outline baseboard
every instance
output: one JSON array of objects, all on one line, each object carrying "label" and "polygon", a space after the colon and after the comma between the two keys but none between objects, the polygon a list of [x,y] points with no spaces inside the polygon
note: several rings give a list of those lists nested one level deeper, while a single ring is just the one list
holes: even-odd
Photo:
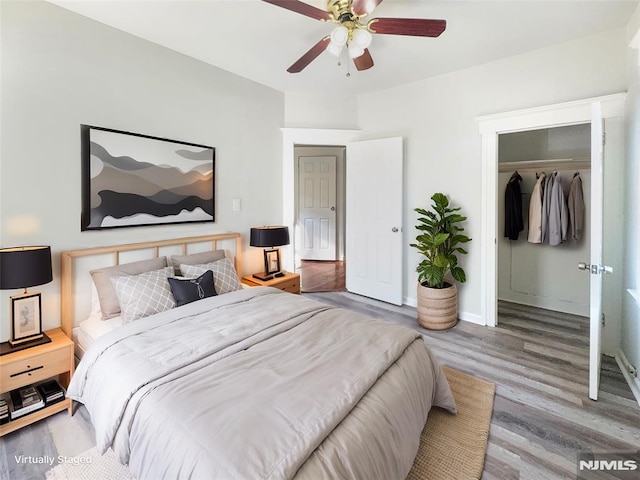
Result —
[{"label": "baseboard", "polygon": [[628,371],[628,367],[630,364],[623,351],[619,348],[618,353],[615,357],[616,361],[624,376],[635,398],[640,406],[640,379],[632,377]]},{"label": "baseboard", "polygon": [[[482,317],[479,315],[467,312],[462,312],[458,311],[458,318],[461,320],[480,325],[484,326],[486,324],[482,321]],[[403,300],[403,304],[416,308],[417,306],[417,302],[416,298],[405,297]]]},{"label": "baseboard", "polygon": [[485,324],[480,315],[475,314],[467,312],[458,312],[458,316],[460,320],[461,320],[480,325],[485,326]]}]

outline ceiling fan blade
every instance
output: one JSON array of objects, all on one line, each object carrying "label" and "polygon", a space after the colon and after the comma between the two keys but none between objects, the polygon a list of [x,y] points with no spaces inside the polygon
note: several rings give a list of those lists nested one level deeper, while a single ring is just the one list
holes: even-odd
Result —
[{"label": "ceiling fan blade", "polygon": [[317,43],[293,64],[286,70],[290,73],[298,73],[300,72],[322,53],[323,53],[328,46],[330,42],[330,37],[325,37]]},{"label": "ceiling fan blade", "polygon": [[366,70],[374,66],[374,62],[368,49],[365,49],[364,54],[358,57],[353,59],[355,65],[358,71]]},{"label": "ceiling fan blade", "polygon": [[263,0],[264,2],[278,6],[303,15],[319,20],[331,20],[330,14],[326,11],[320,9],[298,0]]},{"label": "ceiling fan blade", "polygon": [[352,4],[352,8],[355,13],[360,16],[367,15],[371,13],[383,0],[353,0]]},{"label": "ceiling fan blade", "polygon": [[388,18],[378,18],[370,21],[368,25],[372,32],[379,34],[406,35],[413,36],[438,37],[446,28],[446,20],[420,19]]}]

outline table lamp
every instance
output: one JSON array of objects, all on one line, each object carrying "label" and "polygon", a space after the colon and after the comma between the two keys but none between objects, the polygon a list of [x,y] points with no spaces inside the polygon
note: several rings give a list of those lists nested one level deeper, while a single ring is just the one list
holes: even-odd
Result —
[{"label": "table lamp", "polygon": [[51,251],[49,246],[25,246],[21,247],[0,248],[0,290],[17,289],[24,288],[22,295],[11,296],[11,337],[9,342],[12,346],[38,339],[43,337],[41,317],[41,293],[29,293],[26,288],[48,283],[52,281]]},{"label": "table lamp", "polygon": [[284,276],[281,270],[280,256],[278,246],[287,245],[290,243],[289,231],[287,226],[264,226],[251,228],[250,235],[250,246],[257,247],[268,247],[264,249],[264,261],[265,269],[264,273],[253,274],[254,277],[264,281],[273,279],[275,277],[280,277]]}]

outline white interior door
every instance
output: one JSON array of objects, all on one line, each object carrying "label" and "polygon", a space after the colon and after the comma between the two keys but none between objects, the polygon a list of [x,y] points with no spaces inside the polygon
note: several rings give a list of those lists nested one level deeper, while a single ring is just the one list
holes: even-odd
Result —
[{"label": "white interior door", "polygon": [[402,305],[403,277],[403,261],[402,217],[403,211],[403,139],[398,137],[351,143],[347,147],[346,174],[346,253],[348,260],[346,264],[346,287],[348,291],[398,305]]},{"label": "white interior door", "polygon": [[299,259],[312,260],[336,260],[336,156],[300,156],[298,160],[299,182],[298,181],[299,200],[300,250]]},{"label": "white interior door", "polygon": [[591,240],[590,263],[587,267],[590,274],[590,349],[589,372],[589,397],[593,400],[597,400],[598,396],[600,377],[602,341],[602,327],[603,309],[602,305],[603,291],[603,275],[605,271],[609,273],[612,269],[603,266],[603,225],[604,207],[603,130],[602,108],[600,102],[592,103],[591,136]]}]

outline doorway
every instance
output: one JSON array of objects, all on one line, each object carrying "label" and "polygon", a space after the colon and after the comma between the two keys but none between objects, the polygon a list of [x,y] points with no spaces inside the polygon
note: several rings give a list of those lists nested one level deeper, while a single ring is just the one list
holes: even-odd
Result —
[{"label": "doorway", "polygon": [[296,271],[301,274],[301,286],[303,292],[345,291],[345,146],[337,146],[295,145],[294,150],[295,160],[296,221],[298,236],[295,248],[295,259]]},{"label": "doorway", "polygon": [[[498,229],[498,139],[500,134],[587,123],[591,123],[591,172],[592,178],[591,250],[589,259],[584,260],[589,265],[590,281],[589,398],[597,399],[601,356],[602,338],[605,339],[603,351],[607,354],[607,344],[611,355],[617,355],[620,342],[620,275],[609,278],[603,292],[602,274],[611,270],[603,265],[603,256],[615,270],[621,270],[622,262],[621,253],[614,236],[609,233],[619,227],[620,218],[616,213],[623,205],[619,185],[623,182],[624,174],[622,169],[625,93],[605,96],[488,116],[478,118],[483,150],[482,204],[483,208],[481,266],[483,280],[481,288],[481,312],[484,323],[490,326],[497,325],[498,251],[497,247]],[[610,319],[605,326],[603,312],[603,298],[605,302],[605,312]],[[608,126],[606,140],[602,129],[604,120]],[[603,211],[603,188],[608,192]]]}]

